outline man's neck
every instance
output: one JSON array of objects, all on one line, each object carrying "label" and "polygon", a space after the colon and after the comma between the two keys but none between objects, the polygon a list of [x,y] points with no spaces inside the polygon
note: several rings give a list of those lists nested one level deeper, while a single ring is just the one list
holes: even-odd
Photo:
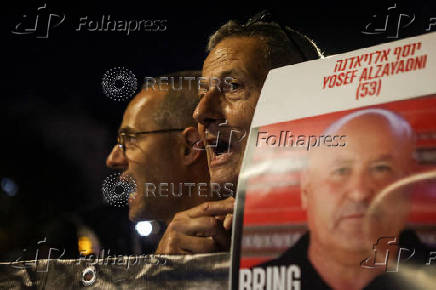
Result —
[{"label": "man's neck", "polygon": [[[309,245],[308,258],[316,270],[327,284],[334,289],[341,290],[347,290],[362,289],[378,275],[383,271],[380,269],[365,269],[360,266],[360,262],[365,258],[365,253],[361,252],[345,252],[342,250],[337,250],[327,249],[318,243],[311,240]],[[367,257],[372,253],[368,252]]]}]

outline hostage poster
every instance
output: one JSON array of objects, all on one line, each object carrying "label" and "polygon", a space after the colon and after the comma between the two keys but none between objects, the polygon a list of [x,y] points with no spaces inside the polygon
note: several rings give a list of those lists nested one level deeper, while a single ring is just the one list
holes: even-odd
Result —
[{"label": "hostage poster", "polygon": [[430,34],[376,46],[305,63],[272,70],[269,74],[255,112],[239,181],[236,217],[233,230],[231,285],[233,289],[429,289],[435,286],[436,242],[436,34]]}]

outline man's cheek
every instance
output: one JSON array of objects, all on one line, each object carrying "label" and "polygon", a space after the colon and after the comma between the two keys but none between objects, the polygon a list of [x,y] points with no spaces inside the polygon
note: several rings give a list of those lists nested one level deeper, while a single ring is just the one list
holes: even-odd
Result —
[{"label": "man's cheek", "polygon": [[249,129],[253,118],[254,117],[254,113],[257,101],[256,99],[256,102],[252,103],[252,102],[246,104],[243,109],[245,114],[244,119],[244,127],[247,129]]},{"label": "man's cheek", "polygon": [[243,129],[249,129],[254,114],[254,110],[255,104],[253,104],[247,100],[234,100],[229,102],[224,106],[223,110],[227,123],[232,127]]},{"label": "man's cheek", "polygon": [[378,178],[374,178],[374,183],[373,181],[374,187],[376,192],[379,192],[386,188],[387,186],[402,178],[398,175],[399,176],[395,176],[392,174],[383,174],[385,175],[380,175],[376,177]]},{"label": "man's cheek", "polygon": [[312,216],[316,219],[318,223],[322,223],[331,225],[335,218],[336,206],[335,199],[326,192],[322,190],[317,190],[315,195],[310,193],[308,200],[308,210],[310,210]]},{"label": "man's cheek", "polygon": [[206,155],[208,163],[209,164],[210,164],[212,156],[212,150],[211,148],[207,148],[206,151]]}]

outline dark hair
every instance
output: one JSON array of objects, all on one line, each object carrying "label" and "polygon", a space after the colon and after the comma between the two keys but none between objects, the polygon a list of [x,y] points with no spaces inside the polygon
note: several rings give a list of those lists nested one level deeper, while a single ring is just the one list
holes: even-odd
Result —
[{"label": "dark hair", "polygon": [[265,19],[271,15],[264,11],[248,20],[246,24],[240,24],[233,20],[229,21],[218,29],[209,39],[207,50],[209,52],[219,43],[225,38],[239,36],[258,37],[265,40],[267,48],[265,57],[267,61],[269,69],[280,67],[286,65],[299,63],[304,61],[318,59],[323,57],[322,53],[315,43],[311,39],[299,32],[288,27],[284,26],[284,28],[277,23],[272,21],[269,22]]}]

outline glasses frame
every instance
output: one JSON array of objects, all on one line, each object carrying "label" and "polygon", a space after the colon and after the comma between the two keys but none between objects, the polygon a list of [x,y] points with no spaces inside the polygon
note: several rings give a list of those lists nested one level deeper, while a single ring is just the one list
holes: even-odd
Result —
[{"label": "glasses frame", "polygon": [[142,135],[151,134],[162,133],[166,133],[171,132],[182,131],[186,129],[184,128],[173,128],[169,129],[163,129],[150,131],[132,132],[118,132],[117,143],[117,145],[124,151],[122,152],[126,152],[125,140],[126,139],[121,136],[132,135],[130,136]]}]

